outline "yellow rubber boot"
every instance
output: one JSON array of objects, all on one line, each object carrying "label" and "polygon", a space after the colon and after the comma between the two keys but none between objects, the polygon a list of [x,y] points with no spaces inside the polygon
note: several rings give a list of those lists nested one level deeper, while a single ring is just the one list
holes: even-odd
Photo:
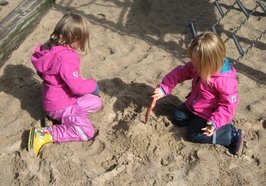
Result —
[{"label": "yellow rubber boot", "polygon": [[32,156],[37,157],[41,148],[44,144],[54,142],[52,136],[49,132],[47,128],[48,127],[40,128],[34,128],[34,127],[30,129],[30,131],[28,143],[28,151],[30,152]]}]

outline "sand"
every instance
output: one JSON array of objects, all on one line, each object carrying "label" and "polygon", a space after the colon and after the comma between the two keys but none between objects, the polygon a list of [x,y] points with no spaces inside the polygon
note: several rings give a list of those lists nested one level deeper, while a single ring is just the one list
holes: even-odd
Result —
[{"label": "sand", "polygon": [[[191,33],[189,28],[185,27],[190,21],[202,12],[207,11],[205,15],[196,22],[197,29],[199,33],[210,29],[211,25],[220,17],[218,11],[213,7],[207,8],[210,1],[204,0],[130,0],[119,1],[97,0],[90,1],[82,0],[61,0],[45,15],[38,26],[14,52],[0,69],[0,123],[1,127],[0,160],[0,185],[93,185],[97,186],[106,185],[164,185],[264,185],[266,181],[266,91],[265,87],[266,81],[266,37],[264,36],[241,61],[235,64],[238,73],[240,102],[232,123],[243,130],[245,134],[242,154],[238,156],[231,155],[226,148],[218,145],[196,144],[186,141],[186,128],[175,127],[171,122],[171,110],[184,100],[191,87],[190,81],[177,86],[171,95],[159,101],[148,123],[144,125],[144,115],[151,101],[150,96],[155,86],[159,83],[166,73],[176,66],[187,62],[187,47],[191,39]],[[26,149],[29,130],[31,126],[38,126],[42,115],[40,91],[41,87],[41,81],[37,76],[30,60],[34,46],[47,40],[57,22],[66,10],[72,10],[85,16],[89,20],[91,50],[86,54],[81,54],[82,68],[82,74],[84,78],[92,76],[98,81],[101,89],[101,96],[104,102],[104,109],[90,117],[99,134],[93,142],[76,142],[60,144],[49,144],[44,146],[38,158],[32,158]],[[266,17],[260,7],[237,34],[244,49],[265,29]],[[236,5],[221,22],[220,30],[224,40],[233,29],[237,27],[245,17]],[[226,44],[228,55],[231,59],[236,59],[239,55],[231,38]],[[244,4],[249,10],[253,9],[256,3],[251,0],[244,0]],[[11,6],[2,6],[0,13],[2,19],[4,11],[13,11]],[[233,1],[221,0],[222,7],[226,10]]]}]

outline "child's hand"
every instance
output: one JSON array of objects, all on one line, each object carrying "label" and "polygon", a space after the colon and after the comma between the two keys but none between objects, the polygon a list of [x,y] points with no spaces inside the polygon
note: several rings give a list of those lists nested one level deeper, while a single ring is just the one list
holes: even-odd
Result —
[{"label": "child's hand", "polygon": [[156,99],[156,101],[163,97],[164,97],[164,93],[160,87],[157,87],[156,89],[155,87],[154,94],[152,97]]},{"label": "child's hand", "polygon": [[207,124],[208,125],[204,128],[201,129],[205,132],[203,134],[207,136],[212,136],[214,132],[215,129],[214,126],[212,126],[211,122],[208,121]]}]

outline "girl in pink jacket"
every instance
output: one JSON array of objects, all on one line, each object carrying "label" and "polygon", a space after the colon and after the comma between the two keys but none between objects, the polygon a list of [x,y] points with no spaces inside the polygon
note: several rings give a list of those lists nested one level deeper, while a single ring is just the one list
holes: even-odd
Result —
[{"label": "girl in pink jacket", "polygon": [[102,107],[102,102],[99,96],[98,97],[99,89],[97,83],[93,78],[83,79],[80,74],[80,58],[76,50],[79,49],[84,52],[89,45],[89,34],[86,21],[81,16],[71,13],[67,13],[58,23],[48,42],[42,45],[36,46],[34,53],[32,56],[32,62],[37,71],[38,75],[43,79],[43,89],[42,96],[43,108],[47,116],[58,121],[60,125],[54,125],[42,128],[31,128],[30,131],[28,146],[28,150],[36,157],[44,144],[52,142],[87,141],[93,138],[95,133],[92,125],[86,116],[97,111]]},{"label": "girl in pink jacket", "polygon": [[185,102],[176,108],[173,119],[176,125],[183,126],[188,126],[187,136],[189,141],[200,143],[206,143],[219,144],[227,147],[232,154],[237,154],[240,148],[242,141],[242,131],[236,128],[230,123],[234,115],[238,103],[238,99],[236,71],[229,61],[226,57],[226,51],[224,43],[220,37],[216,34],[211,32],[207,32],[199,35],[193,40],[189,48],[188,55],[191,61],[182,66],[178,66],[165,76],[162,81],[159,88],[155,89],[153,97],[157,100],[171,93],[172,89],[179,83],[192,79],[192,89]]}]

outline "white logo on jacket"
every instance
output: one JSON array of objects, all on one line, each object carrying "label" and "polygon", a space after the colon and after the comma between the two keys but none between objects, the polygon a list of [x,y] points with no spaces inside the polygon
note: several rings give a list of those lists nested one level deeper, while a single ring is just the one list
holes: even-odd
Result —
[{"label": "white logo on jacket", "polygon": [[236,96],[232,96],[231,99],[232,103],[235,103],[236,101]]},{"label": "white logo on jacket", "polygon": [[74,71],[76,72],[73,72],[73,76],[76,78],[78,78],[78,72]]}]

